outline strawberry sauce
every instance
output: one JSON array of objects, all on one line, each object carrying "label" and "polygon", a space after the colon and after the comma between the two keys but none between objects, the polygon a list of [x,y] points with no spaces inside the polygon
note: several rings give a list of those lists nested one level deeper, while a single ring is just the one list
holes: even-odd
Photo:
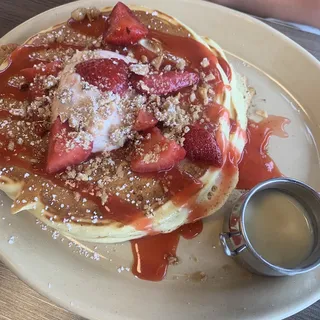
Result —
[{"label": "strawberry sauce", "polygon": [[194,39],[190,37],[185,37],[177,36],[169,34],[154,30],[150,30],[148,34],[148,39],[155,39],[161,42],[163,49],[173,55],[184,59],[189,62],[191,68],[198,68],[203,59],[206,58],[209,60],[210,66],[204,69],[203,71],[205,75],[212,73],[215,79],[211,82],[216,92],[216,93],[220,93],[224,88],[220,73],[217,68],[218,58],[205,46]]},{"label": "strawberry sauce", "polygon": [[140,279],[152,281],[161,281],[165,276],[171,259],[175,261],[177,247],[181,236],[187,239],[191,239],[200,234],[203,228],[202,220],[194,223],[185,225],[170,233],[164,234],[160,234],[153,236],[149,236],[135,240],[131,240],[131,244],[134,257],[134,261],[132,267],[133,274]]},{"label": "strawberry sauce", "polygon": [[184,206],[188,204],[188,202],[192,201],[192,197],[203,187],[203,183],[199,180],[193,177],[189,173],[179,171],[177,168],[173,168],[161,179],[164,186],[169,191],[167,191],[171,196],[171,201],[177,206]]},{"label": "strawberry sauce", "polygon": [[100,17],[93,20],[94,21],[90,21],[87,17],[83,20],[81,21],[77,21],[71,18],[68,21],[68,26],[82,34],[89,36],[96,37],[98,37],[102,35],[105,29],[105,25],[107,18],[106,16],[101,15]]},{"label": "strawberry sauce", "polygon": [[203,58],[207,57],[212,65],[212,66],[216,66],[218,62],[217,57],[205,46],[194,39],[190,37],[186,37],[176,36],[158,31],[154,30],[150,30],[148,36],[149,39],[155,39],[161,42],[164,49],[174,55],[185,59],[191,63],[191,68],[198,68]]},{"label": "strawberry sauce", "polygon": [[31,53],[39,51],[43,49],[43,47],[22,46],[24,47],[17,48],[11,55],[11,58],[7,67],[4,71],[0,72],[0,97],[11,97],[17,100],[22,101],[28,99],[28,91],[24,90],[20,90],[19,88],[12,86],[8,85],[8,80],[14,75],[18,74],[20,70],[27,68],[31,68],[35,63],[39,63],[41,61],[32,61],[29,56]]},{"label": "strawberry sauce", "polygon": [[54,43],[49,45],[44,46],[40,46],[24,45],[20,47],[13,51],[9,58],[9,62],[7,67],[2,71],[0,71],[0,97],[7,98],[12,98],[16,100],[21,101],[28,100],[29,95],[29,91],[23,88],[19,89],[18,87],[12,86],[8,82],[12,76],[20,75],[20,71],[27,68],[32,68],[36,64],[37,64],[43,61],[32,57],[32,54],[50,49],[66,49],[71,48],[80,50],[84,48],[75,46],[71,46],[63,44]]},{"label": "strawberry sauce", "polygon": [[238,124],[237,123],[235,120],[231,119],[230,122],[230,134],[234,134],[236,132]]},{"label": "strawberry sauce", "polygon": [[237,187],[239,189],[250,189],[259,183],[266,180],[283,176],[275,163],[269,155],[267,150],[270,137],[273,135],[284,138],[288,137],[288,135],[284,129],[285,125],[289,124],[290,120],[283,117],[272,115],[258,123],[250,120],[248,123],[247,135],[248,141],[242,155],[242,158],[239,164],[239,181]]}]

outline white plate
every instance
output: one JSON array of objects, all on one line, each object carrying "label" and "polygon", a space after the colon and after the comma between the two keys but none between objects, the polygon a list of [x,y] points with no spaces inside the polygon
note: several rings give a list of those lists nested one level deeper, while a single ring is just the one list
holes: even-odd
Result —
[{"label": "white plate", "polygon": [[[69,249],[67,239],[63,242],[53,239],[50,232],[42,231],[30,214],[24,213],[14,216],[9,215],[10,202],[5,195],[1,195],[0,234],[0,258],[20,277],[38,291],[60,305],[90,319],[236,319],[259,319],[284,318],[314,303],[320,296],[320,269],[310,273],[292,278],[268,278],[252,276],[224,256],[218,244],[218,233],[221,227],[221,215],[206,221],[203,234],[191,241],[181,240],[177,253],[184,263],[170,269],[166,280],[156,283],[136,279],[129,271],[117,272],[118,266],[131,267],[132,256],[129,243],[115,246],[99,246],[94,250],[102,254],[99,262],[74,252],[79,250],[74,245]],[[134,4],[140,4],[172,14],[201,34],[213,38],[227,51],[237,70],[247,76],[258,92],[254,102],[269,113],[289,117],[292,122],[287,131],[290,135],[289,139],[272,138],[270,152],[284,174],[303,180],[320,190],[319,154],[317,148],[320,144],[320,66],[316,59],[286,37],[262,23],[245,15],[202,1],[136,0]],[[67,4],[44,13],[24,23],[3,37],[0,43],[21,42],[34,33],[67,19],[74,7],[95,5],[101,7],[115,4],[107,0],[92,0]],[[186,275],[197,271],[203,271],[209,276],[206,282],[187,281]],[[11,236],[15,237],[14,245],[7,243]],[[193,256],[197,256],[198,262],[194,261]]]}]

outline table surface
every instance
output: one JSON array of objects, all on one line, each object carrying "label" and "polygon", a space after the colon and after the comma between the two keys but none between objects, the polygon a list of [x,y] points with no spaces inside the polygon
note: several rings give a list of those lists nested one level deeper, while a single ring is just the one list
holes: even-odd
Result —
[{"label": "table surface", "polygon": [[[21,281],[5,266],[0,262],[0,320],[85,320],[84,318],[74,315],[55,305],[45,298],[41,296]],[[67,3],[72,1],[66,0],[0,0],[0,37],[16,26],[39,13],[59,5]],[[277,24],[268,22],[268,24],[280,31],[298,43],[320,60],[320,36],[315,35],[297,30]],[[293,320],[305,320],[320,319],[320,300],[313,305],[288,319]]]}]

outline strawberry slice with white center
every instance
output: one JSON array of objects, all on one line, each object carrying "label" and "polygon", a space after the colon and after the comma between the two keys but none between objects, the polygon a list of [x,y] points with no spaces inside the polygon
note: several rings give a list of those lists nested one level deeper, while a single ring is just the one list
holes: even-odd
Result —
[{"label": "strawberry slice with white center", "polygon": [[118,2],[112,11],[108,19],[107,24],[107,28],[104,34],[104,42],[116,45],[122,45],[124,46],[137,43],[140,39],[145,38],[148,32],[147,27],[142,24],[128,7],[122,3]]},{"label": "strawberry slice with white center", "polygon": [[127,63],[120,59],[92,59],[80,63],[75,66],[75,70],[83,79],[85,81],[92,85],[96,86],[102,91],[110,91],[121,94],[125,93],[128,89],[128,85],[129,69]]},{"label": "strawberry slice with white center", "polygon": [[200,126],[191,126],[190,131],[185,134],[184,147],[186,151],[186,157],[192,161],[199,161],[217,167],[221,167],[223,164],[223,160],[222,153],[216,140],[213,133]]},{"label": "strawberry slice with white center", "polygon": [[174,71],[168,71],[168,72],[156,74],[153,74],[145,76],[133,75],[131,79],[132,86],[138,91],[143,93],[160,95],[164,95],[175,92],[187,87],[197,84],[199,81],[199,76],[197,73],[189,71],[180,72]]},{"label": "strawberry slice with white center", "polygon": [[149,129],[154,127],[158,122],[158,121],[153,115],[153,114],[144,110],[140,109],[138,112],[138,113],[133,129],[137,131],[141,131]]},{"label": "strawberry slice with white center", "polygon": [[131,169],[136,172],[144,173],[153,172],[157,172],[171,169],[174,165],[178,163],[185,158],[186,153],[185,149],[175,142],[164,137],[159,129],[155,127],[145,132],[144,138],[140,146],[136,149],[131,162]]},{"label": "strawberry slice with white center", "polygon": [[111,137],[112,132],[121,127],[122,120],[124,116],[120,111],[121,100],[126,98],[126,90],[128,82],[127,65],[131,63],[136,63],[136,60],[107,50],[96,50],[94,51],[84,51],[76,53],[61,72],[59,85],[52,106],[52,124],[59,116],[62,122],[68,121],[71,127],[77,130],[83,130],[92,135],[93,141],[92,153],[98,152],[109,151],[119,148],[123,146],[124,141],[114,141]]},{"label": "strawberry slice with white center", "polygon": [[46,170],[49,173],[55,173],[60,171],[66,168],[66,167],[79,164],[87,160],[91,153],[93,144],[91,140],[91,136],[83,133],[79,133],[72,130],[69,125],[68,122],[62,123],[59,117],[58,117],[53,124],[51,130],[49,140],[49,146],[47,159]]}]

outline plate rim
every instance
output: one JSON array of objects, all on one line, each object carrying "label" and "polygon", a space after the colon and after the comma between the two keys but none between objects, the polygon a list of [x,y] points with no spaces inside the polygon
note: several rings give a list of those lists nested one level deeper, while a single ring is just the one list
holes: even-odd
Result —
[{"label": "plate rim", "polygon": [[[320,61],[304,48],[284,34],[270,26],[264,22],[252,16],[208,1],[190,0],[175,0],[176,2],[197,4],[199,6],[204,6],[211,10],[220,10],[230,14],[238,16],[239,18],[255,24],[257,26],[266,30],[287,43],[296,50],[300,51],[304,56],[320,70]],[[53,302],[58,306],[70,311],[77,315],[92,319],[92,314],[89,307],[88,309],[87,307],[88,313],[84,311],[85,309],[81,307],[82,314],[79,313],[79,308],[69,303],[69,301],[62,300],[52,292],[45,290],[47,284],[38,284],[30,277],[22,271],[24,269],[16,266],[9,258],[5,258],[0,250],[0,260],[21,280],[34,290]],[[10,38],[12,34],[15,34],[22,30],[24,26],[37,21],[42,16],[62,10],[68,11],[68,8],[90,5],[90,0],[78,0],[57,6],[42,12],[18,25],[4,35],[0,39],[0,45],[3,44],[10,43]],[[285,318],[297,313],[313,304],[320,299],[320,287],[319,290],[312,293],[306,298],[301,300],[296,306],[289,309],[284,306],[281,308],[279,307],[266,315],[270,320],[270,317]],[[124,319],[122,315],[111,313],[108,314],[115,319]],[[122,0],[125,3],[134,4],[134,1]],[[254,319],[249,314],[246,319]]]}]

